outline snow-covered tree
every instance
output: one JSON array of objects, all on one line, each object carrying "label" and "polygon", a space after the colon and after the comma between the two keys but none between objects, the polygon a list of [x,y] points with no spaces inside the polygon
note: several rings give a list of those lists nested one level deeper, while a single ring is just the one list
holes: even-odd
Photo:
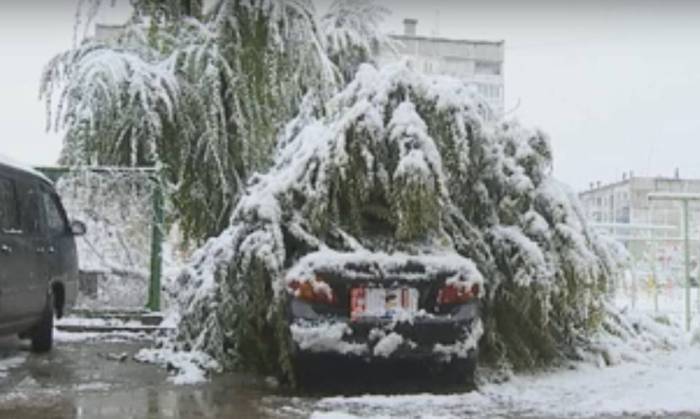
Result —
[{"label": "snow-covered tree", "polygon": [[178,279],[175,294],[182,315],[176,344],[179,349],[205,351],[225,367],[252,366],[294,379],[288,351],[289,335],[283,313],[284,272],[306,254],[317,250],[401,252],[415,254],[440,250],[456,252],[474,262],[486,281],[487,292],[484,302],[485,339],[482,344],[485,358],[524,367],[547,363],[572,351],[601,325],[606,313],[602,298],[616,267],[610,248],[586,227],[573,194],[551,177],[552,150],[544,133],[527,130],[512,122],[493,126],[484,116],[488,111],[457,79],[423,77],[402,65],[379,70],[363,64],[353,82],[329,102],[329,114],[319,117],[304,111],[288,125],[272,168],[267,174],[254,177],[234,211],[230,227],[197,252],[192,263]]},{"label": "snow-covered tree", "polygon": [[[123,37],[124,47],[88,40],[81,47],[58,55],[49,63],[42,82],[42,94],[46,94],[50,123],[57,128],[66,130],[62,160],[67,163],[89,163],[134,166],[146,166],[157,160],[157,141],[163,137],[165,126],[175,124],[175,113],[180,95],[180,84],[167,62],[153,62],[143,44],[143,34],[132,28]],[[141,45],[144,54],[135,54],[136,45]],[[58,98],[54,108],[53,95],[56,91]]]},{"label": "snow-covered tree", "polygon": [[[193,0],[141,0],[134,3],[135,13],[118,38],[105,40],[87,39],[73,49],[57,56],[49,63],[42,78],[41,91],[47,102],[50,127],[66,132],[62,161],[68,164],[151,165],[160,162],[173,188],[173,200],[185,234],[198,240],[217,234],[228,224],[231,211],[245,182],[251,174],[268,166],[279,134],[285,123],[297,113],[303,97],[321,103],[340,86],[340,71],[331,58],[345,56],[341,48],[356,49],[357,44],[375,36],[379,9],[364,1],[356,15],[365,20],[356,33],[350,30],[344,32],[345,22],[336,22],[333,30],[353,35],[349,42],[326,47],[327,40],[338,38],[320,32],[314,8],[310,0],[219,0],[205,13],[201,12],[201,2]],[[89,22],[104,1],[91,0],[84,21]],[[356,26],[356,19],[346,22]]]},{"label": "snow-covered tree", "polygon": [[375,0],[335,0],[321,20],[321,30],[326,42],[326,50],[330,58],[336,63],[344,78],[349,81],[353,78],[360,64],[372,61],[373,52],[380,46],[392,47],[393,43],[381,28],[382,21],[390,12],[385,7],[381,6]]}]

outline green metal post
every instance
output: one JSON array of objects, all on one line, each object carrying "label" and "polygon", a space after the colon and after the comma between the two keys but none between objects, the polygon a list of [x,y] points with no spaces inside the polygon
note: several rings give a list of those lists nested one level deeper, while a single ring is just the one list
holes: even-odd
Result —
[{"label": "green metal post", "polygon": [[160,175],[158,172],[154,177],[153,200],[153,218],[150,266],[150,281],[147,308],[151,311],[160,311],[160,293],[162,269],[162,252],[163,232],[164,216],[163,201],[164,203],[163,190]]},{"label": "green metal post", "polygon": [[683,219],[684,241],[684,253],[685,275],[685,306],[686,326],[686,330],[690,332],[691,320],[691,315],[690,304],[691,300],[690,289],[690,272],[689,249],[689,227],[688,204],[688,200],[683,200]]}]

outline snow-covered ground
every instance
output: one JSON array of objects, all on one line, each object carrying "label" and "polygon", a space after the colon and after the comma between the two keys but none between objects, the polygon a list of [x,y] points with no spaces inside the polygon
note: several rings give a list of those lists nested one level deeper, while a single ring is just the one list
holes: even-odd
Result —
[{"label": "snow-covered ground", "polygon": [[279,415],[308,415],[315,419],[398,418],[531,417],[664,417],[678,415],[700,416],[700,353],[700,343],[692,338],[694,334],[700,335],[700,328],[694,333],[685,333],[683,329],[682,292],[677,291],[664,293],[665,310],[659,309],[659,315],[664,316],[663,322],[670,321],[670,326],[653,322],[653,301],[650,294],[638,294],[634,310],[628,296],[622,295],[616,299],[618,307],[632,313],[630,318],[639,318],[657,328],[664,344],[649,347],[648,342],[610,342],[613,352],[618,352],[612,366],[605,366],[604,362],[580,362],[567,367],[531,374],[512,375],[504,382],[484,380],[478,391],[464,394],[368,395],[356,397],[333,397],[318,399],[292,399],[285,405],[273,409]]},{"label": "snow-covered ground", "polygon": [[88,343],[97,341],[102,342],[113,342],[136,341],[146,341],[152,338],[146,333],[141,332],[135,333],[126,331],[100,332],[81,332],[77,333],[73,332],[67,332],[54,329],[54,340],[56,344],[83,342]]},{"label": "snow-covered ground", "polygon": [[[673,284],[665,284],[656,290],[644,282],[640,282],[636,290],[630,287],[623,289],[617,294],[616,303],[618,307],[637,312],[655,315],[663,315],[672,318],[680,323],[684,322],[685,314],[685,288],[677,283]],[[700,316],[700,299],[697,286],[690,289],[690,297],[691,318],[694,325],[700,326],[700,322],[697,321]]]},{"label": "snow-covered ground", "polygon": [[25,362],[26,358],[26,354],[17,354],[6,358],[4,357],[0,357],[0,379],[5,378],[10,370],[16,368],[20,366]]},{"label": "snow-covered ground", "polygon": [[[148,344],[128,343],[135,335],[74,334],[57,331],[57,346],[52,357],[59,357],[53,361],[29,354],[24,343],[6,342],[0,354],[0,386],[16,382],[16,387],[0,397],[0,410],[16,405],[37,407],[36,398],[46,404],[65,397],[90,398],[95,405],[109,403],[120,405],[122,399],[110,399],[113,387],[123,388],[123,382],[112,383],[106,374],[100,379],[91,379],[96,364],[111,369],[109,374],[119,374],[124,382],[148,382],[149,390],[157,389],[165,394],[170,392],[214,394],[228,394],[223,400],[215,398],[203,405],[211,418],[237,417],[230,416],[241,409],[248,409],[251,415],[243,417],[339,419],[376,418],[466,418],[520,417],[537,418],[608,417],[700,417],[700,347],[691,343],[691,334],[683,333],[678,325],[664,329],[673,346],[659,347],[648,351],[638,350],[636,358],[620,357],[620,362],[612,366],[600,366],[593,363],[577,363],[572,368],[558,369],[530,375],[514,375],[505,382],[483,382],[477,392],[448,394],[368,395],[353,397],[291,397],[277,392],[274,387],[262,387],[249,379],[235,379],[236,374],[226,374],[193,386],[173,386],[174,380],[168,380],[165,370],[133,362],[140,348]],[[175,408],[184,413],[187,406],[171,406],[172,398],[164,397],[167,408],[161,417],[170,417]],[[131,375],[140,370],[149,371],[141,376]],[[91,357],[90,363],[81,359],[86,356]],[[183,413],[180,417],[197,417]],[[70,368],[64,368],[63,363],[70,363]],[[154,373],[159,378],[150,380]]]},{"label": "snow-covered ground", "polygon": [[[290,397],[278,394],[273,388],[254,391],[255,404],[260,410],[260,417],[331,419],[386,418],[461,418],[526,417],[530,418],[629,417],[700,417],[700,334],[700,326],[690,333],[683,331],[682,288],[664,294],[658,312],[662,323],[654,323],[653,293],[639,292],[633,309],[629,295],[621,294],[616,300],[618,307],[627,311],[630,319],[650,329],[652,334],[662,339],[625,342],[610,339],[602,342],[611,346],[613,365],[607,367],[602,359],[576,363],[568,367],[531,374],[510,375],[505,381],[495,379],[499,374],[483,374],[478,391],[465,393],[431,394],[398,394],[393,390],[386,393],[348,397],[338,396],[320,398],[311,396]],[[55,330],[58,354],[83,345],[103,348],[107,345],[117,345],[147,336],[120,332],[108,334],[92,333],[68,333]],[[50,363],[32,358],[31,354],[12,345],[6,345],[8,349],[0,354],[0,385],[14,376],[21,377],[38,362],[42,365]],[[196,366],[208,360],[185,359],[191,369],[163,380],[163,385],[199,383],[194,386],[175,386],[186,392],[189,387],[201,390],[219,388],[221,378],[207,379]],[[17,397],[37,394],[57,398],[59,393],[48,393],[26,378],[20,383],[24,386],[0,398],[0,406],[21,402]],[[100,355],[101,362],[120,365],[149,357],[151,349],[138,350],[132,349],[128,358],[123,358],[121,353]],[[76,394],[105,392],[107,388],[103,382],[69,383]],[[61,322],[76,322],[91,325],[113,323],[104,321],[69,318]],[[174,358],[148,360],[162,364],[183,364]],[[234,388],[231,392],[242,393],[244,388]]]},{"label": "snow-covered ground", "polygon": [[700,348],[687,345],[676,350],[651,352],[646,359],[635,362],[628,362],[609,367],[582,364],[573,369],[514,376],[507,383],[482,385],[478,392],[447,395],[432,395],[428,394],[392,396],[376,395],[325,398],[304,406],[304,402],[298,399],[296,408],[289,406],[281,409],[280,413],[297,410],[310,412],[313,419],[363,418],[449,418],[515,416],[522,415],[530,417],[577,417],[666,415],[683,414],[700,414]]}]

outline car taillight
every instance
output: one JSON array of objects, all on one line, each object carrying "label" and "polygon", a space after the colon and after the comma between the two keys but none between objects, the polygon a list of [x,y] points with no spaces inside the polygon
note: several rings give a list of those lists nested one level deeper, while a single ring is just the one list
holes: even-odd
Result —
[{"label": "car taillight", "polygon": [[438,305],[449,305],[466,303],[479,295],[479,285],[475,284],[470,287],[463,286],[452,284],[448,284],[439,290],[437,298]]},{"label": "car taillight", "polygon": [[314,280],[300,281],[294,280],[288,283],[288,286],[290,290],[295,297],[308,302],[335,305],[337,302],[337,298],[331,287],[324,281],[316,279]]}]

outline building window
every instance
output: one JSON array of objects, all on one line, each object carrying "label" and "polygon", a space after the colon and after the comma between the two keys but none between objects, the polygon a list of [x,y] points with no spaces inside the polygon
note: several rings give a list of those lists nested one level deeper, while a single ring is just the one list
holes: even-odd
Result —
[{"label": "building window", "polygon": [[481,75],[501,75],[501,67],[500,63],[494,62],[476,61],[475,66],[475,73]]},{"label": "building window", "polygon": [[488,99],[498,99],[500,96],[500,86],[491,84],[477,84],[478,92],[483,96]]}]

